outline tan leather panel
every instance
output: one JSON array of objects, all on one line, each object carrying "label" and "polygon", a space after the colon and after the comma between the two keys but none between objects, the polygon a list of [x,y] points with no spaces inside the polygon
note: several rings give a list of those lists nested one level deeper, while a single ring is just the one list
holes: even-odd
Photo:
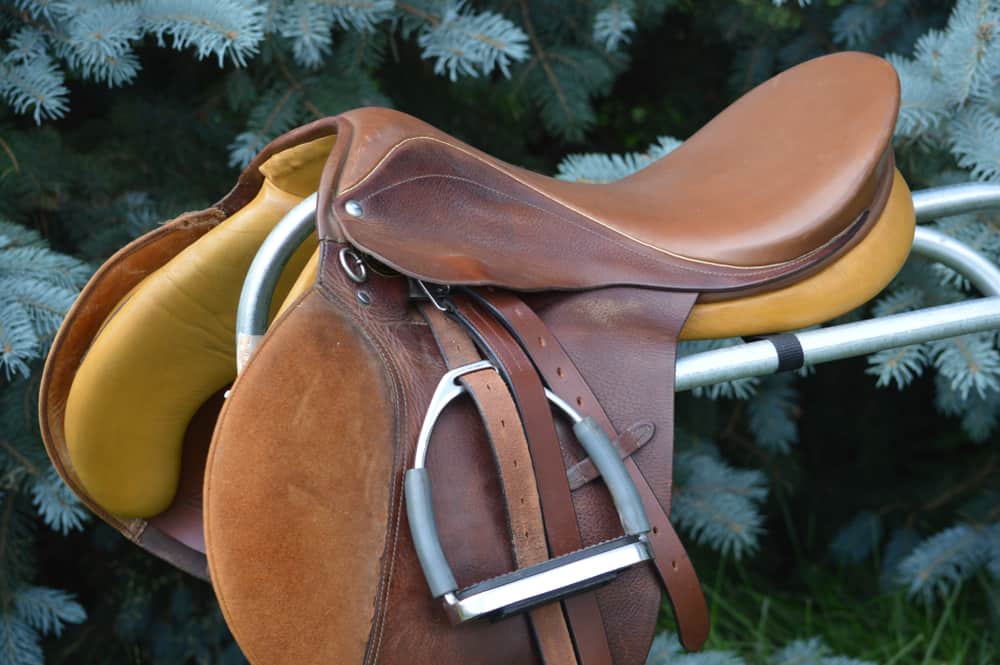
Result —
[{"label": "tan leather panel", "polygon": [[384,401],[392,394],[380,356],[351,323],[314,290],[278,321],[235,384],[218,423],[206,471],[205,492],[206,541],[213,584],[229,626],[250,661],[256,665],[360,664],[364,658],[375,610],[383,552],[386,546],[390,484],[395,454],[396,427],[393,403]]},{"label": "tan leather panel", "polygon": [[[320,255],[320,250],[317,246],[307,261],[304,267],[295,280],[283,301],[280,302],[275,318],[287,311],[290,307],[298,298],[315,284],[317,278]],[[273,302],[279,302],[276,297]]]},{"label": "tan leather panel", "polygon": [[907,258],[913,239],[915,220],[910,192],[901,175],[896,172],[890,199],[880,218],[867,235],[844,255],[818,272],[778,290],[725,301],[696,304],[681,333],[681,339],[703,339],[762,334],[798,329],[831,320],[869,301],[893,279]]},{"label": "tan leather panel", "polygon": [[335,134],[308,141],[285,149],[269,158],[258,168],[261,174],[279,188],[300,198],[304,198],[317,191],[321,174],[327,158],[333,147],[336,139]]},{"label": "tan leather panel", "polygon": [[[411,141],[439,142],[457,153],[479,161],[584,218],[594,227],[617,234],[619,241],[665,252],[680,258],[733,267],[763,267],[792,260],[814,250],[847,228],[867,206],[888,167],[883,157],[890,140],[898,109],[899,87],[895,72],[885,60],[861,53],[840,53],[812,60],[780,74],[739,99],[674,152],[632,176],[607,185],[564,182],[519,169],[484,154],[407,115],[384,109],[361,109],[341,115],[341,126],[350,126],[351,147],[340,145],[336,151],[341,161],[337,191],[344,196],[335,203],[328,196],[320,212],[320,228],[333,238],[342,234],[338,224],[351,218],[342,207],[346,198],[382,167],[383,160]],[[434,174],[412,171],[415,179]]]},{"label": "tan leather panel", "polygon": [[[149,517],[165,510],[172,502],[179,478],[182,443],[189,420],[208,397],[234,378],[233,349],[236,304],[248,266],[262,241],[280,218],[302,198],[281,188],[315,188],[334,137],[326,137],[291,148],[268,159],[259,169],[268,176],[254,200],[189,246],[124,296],[97,332],[76,373],[67,400],[65,420],[67,449],[84,487],[94,499],[112,513],[133,517]],[[317,243],[313,236],[297,250],[278,283],[271,311],[275,311]]]},{"label": "tan leather panel", "polygon": [[[67,449],[64,419],[67,396],[81,358],[111,311],[145,277],[156,270],[224,219],[224,213],[216,207],[180,216],[134,241],[117,252],[95,272],[69,310],[48,354],[39,392],[39,415],[40,431],[50,459],[64,481],[91,511],[131,540],[142,543],[146,523],[142,520],[124,518],[110,513],[96,502],[84,489],[75,471]],[[154,544],[149,546],[151,551],[171,561],[188,561],[186,547],[172,540],[161,548]],[[183,567],[189,572],[206,576],[203,557],[200,564]]]},{"label": "tan leather panel", "polygon": [[[207,568],[204,555],[189,547],[169,533],[147,525],[146,521],[114,515],[97,503],[83,487],[72,465],[65,438],[64,417],[67,398],[80,361],[109,315],[142,281],[231,214],[247,204],[258,192],[263,181],[259,168],[282,149],[332,134],[336,125],[331,118],[305,126],[278,138],[263,150],[240,176],[238,185],[213,208],[186,214],[166,223],[132,242],[107,260],[93,275],[66,316],[47,357],[39,394],[39,420],[42,437],[49,455],[60,476],[89,509],[134,542],[192,575],[207,579]],[[291,281],[283,276],[282,282]]]},{"label": "tan leather panel", "polygon": [[[709,628],[708,612],[694,568],[669,520],[673,450],[672,411],[673,402],[672,373],[675,336],[693,302],[693,295],[629,289],[611,289],[552,297],[538,296],[537,313],[516,295],[496,290],[479,290],[479,296],[513,330],[551,389],[601,426],[609,435],[640,423],[651,428],[653,441],[623,460],[638,491],[653,529],[647,537],[656,555],[652,563],[674,607],[680,640],[688,649],[697,650],[706,642]],[[604,603],[627,594],[636,613],[641,593],[658,587],[643,570],[627,572],[622,584],[612,585],[597,594]],[[599,510],[607,510],[606,497],[599,483],[597,488],[581,486],[574,494],[578,512],[592,519],[583,521],[605,525],[609,517],[594,519]],[[637,641],[648,649],[651,633],[641,637],[636,628],[626,644],[633,649]],[[598,530],[590,539],[602,540],[611,536]],[[651,421],[640,420],[644,407]],[[579,459],[579,449],[569,459]],[[605,611],[605,618],[615,615]]]},{"label": "tan leather panel", "polygon": [[131,517],[149,517],[166,509],[173,497],[180,469],[180,448],[188,422],[203,402],[233,378],[235,307],[243,277],[261,241],[270,229],[299,199],[266,183],[256,200],[195,242],[144,282],[104,326],[81,362],[68,397],[65,418],[67,448],[75,469],[86,490],[110,512]]}]

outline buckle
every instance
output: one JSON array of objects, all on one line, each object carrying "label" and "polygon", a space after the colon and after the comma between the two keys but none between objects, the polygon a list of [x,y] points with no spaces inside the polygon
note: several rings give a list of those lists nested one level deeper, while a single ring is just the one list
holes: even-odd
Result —
[{"label": "buckle", "polygon": [[453,625],[480,618],[504,618],[606,583],[622,571],[654,557],[646,535],[651,528],[638,492],[615,447],[601,427],[591,418],[584,418],[570,405],[546,388],[546,398],[572,420],[574,433],[605,481],[619,515],[625,536],[595,545],[484,581],[459,590],[442,548],[433,512],[430,480],[425,464],[433,428],[440,415],[450,402],[465,392],[465,387],[457,381],[463,375],[487,369],[497,370],[490,361],[479,361],[449,371],[441,379],[432,397],[418,437],[413,467],[405,473],[404,488],[409,526],[419,560],[433,597],[442,599],[446,612]]}]

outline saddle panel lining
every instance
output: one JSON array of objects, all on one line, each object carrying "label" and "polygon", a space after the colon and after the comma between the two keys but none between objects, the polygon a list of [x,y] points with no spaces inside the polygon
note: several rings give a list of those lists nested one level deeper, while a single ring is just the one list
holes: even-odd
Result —
[{"label": "saddle panel lining", "polygon": [[[301,197],[282,188],[311,191],[317,186],[322,167],[336,137],[327,136],[293,147],[264,161],[260,168],[265,177],[255,198],[226,219],[216,221],[198,237],[136,283],[109,312],[84,350],[69,387],[63,419],[65,449],[84,492],[107,511],[120,516],[148,518],[170,509],[180,474],[180,461],[185,428],[199,406],[213,393],[234,379],[233,351],[235,304],[248,263],[265,235]],[[314,238],[298,249],[283,274],[271,309],[274,313],[317,242]],[[182,533],[187,529],[167,520]]]}]

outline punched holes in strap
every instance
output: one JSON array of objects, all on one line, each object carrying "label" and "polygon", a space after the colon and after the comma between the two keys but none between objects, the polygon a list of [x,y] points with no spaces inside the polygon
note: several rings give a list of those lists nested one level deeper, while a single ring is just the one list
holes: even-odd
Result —
[{"label": "punched holes in strap", "polygon": [[454,624],[483,617],[505,617],[592,588],[605,582],[618,572],[648,560],[652,557],[645,537],[651,529],[638,492],[613,445],[602,428],[589,417],[585,417],[549,391],[545,392],[546,399],[572,419],[575,435],[601,473],[617,510],[625,535],[612,541],[588,547],[460,590],[442,550],[432,506],[430,479],[425,466],[428,448],[434,425],[444,408],[466,388],[456,381],[463,375],[491,367],[490,361],[481,361],[451,370],[443,376],[431,400],[418,438],[412,467],[405,473],[404,488],[409,526],[415,549],[433,597],[443,599],[446,612]]},{"label": "punched holes in strap", "polygon": [[[492,446],[507,506],[508,527],[517,568],[525,568],[548,559],[542,515],[528,446],[513,399],[502,380],[498,379],[493,369],[465,375],[459,379],[475,402],[481,415],[488,439]],[[527,613],[543,665],[578,665],[574,647],[561,607],[556,603],[533,608]],[[481,359],[472,340],[460,325],[430,303],[421,303],[419,307],[432,332],[449,370]]]},{"label": "punched holes in strap", "polygon": [[[668,593],[677,621],[681,641],[688,650],[698,651],[708,638],[709,620],[707,606],[692,564],[657,495],[630,456],[623,461],[641,493],[646,511],[654,526],[649,539],[655,553],[653,564]],[[519,341],[523,348],[528,349],[530,339],[538,342],[529,353],[539,372],[558,394],[570,401],[576,401],[582,412],[592,417],[609,432],[615,432],[611,422],[579,371],[542,319],[514,294],[504,291],[486,289],[469,292],[471,296],[484,305]]]}]

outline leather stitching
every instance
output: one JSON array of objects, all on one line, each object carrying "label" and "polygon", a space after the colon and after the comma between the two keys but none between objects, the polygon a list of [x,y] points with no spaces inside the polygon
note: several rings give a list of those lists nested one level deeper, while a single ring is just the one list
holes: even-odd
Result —
[{"label": "leather stitching", "polygon": [[[460,152],[476,160],[491,169],[511,179],[539,195],[590,220],[615,234],[655,251],[682,260],[702,264],[730,268],[738,271],[784,267],[795,263],[812,255],[827,246],[857,224],[857,217],[842,231],[821,246],[798,257],[774,264],[766,264],[758,266],[741,266],[716,262],[689,257],[656,247],[615,229],[595,218],[569,205],[550,196],[502,168],[459,146],[432,136],[421,135],[404,139],[389,149],[370,171],[351,186],[341,191],[341,196],[360,187],[367,180],[396,152],[406,144],[423,140],[430,141]],[[704,272],[690,269],[703,274],[724,275],[725,273]],[[748,272],[743,274],[761,274],[758,272]],[[887,150],[891,151],[891,144]]]},{"label": "leather stitching", "polygon": [[[380,585],[373,622],[375,635],[371,637],[364,663],[373,665],[377,664],[390,608],[391,590],[398,550],[399,532],[402,519],[403,482],[401,474],[399,481],[392,484],[389,515],[396,514],[392,532],[391,546],[387,542],[380,580]],[[397,415],[394,472],[409,460],[409,446],[406,440],[406,402],[405,391],[401,391],[402,381],[390,356],[380,343],[365,331],[365,337],[375,350],[391,378],[390,384],[393,398],[393,406]],[[349,311],[355,305],[339,295],[324,279],[326,273],[321,269],[318,274],[317,287],[341,308]],[[363,324],[367,319],[356,314],[350,318],[358,328],[364,330]],[[327,265],[328,246],[324,242],[320,265]]]},{"label": "leather stitching", "polygon": [[[415,176],[385,186],[363,197],[361,201],[367,201],[394,188],[423,179],[438,178],[459,181],[481,188],[562,221],[603,240],[610,240],[627,252],[646,259],[653,258],[622,242],[621,238],[603,236],[594,229],[579,223],[565,216],[546,209],[504,192],[462,176],[438,173]],[[784,262],[759,266],[738,266],[704,261],[672,253],[643,243],[604,225],[602,227],[652,250],[680,260],[705,265],[715,265],[737,271],[742,275],[764,275],[776,272],[783,268],[790,268],[808,260],[829,247],[839,244],[843,237],[852,235],[865,217],[862,213],[843,230],[823,244],[804,254]],[[721,277],[732,277],[730,272],[701,269],[685,264],[669,264],[683,271]]]}]

